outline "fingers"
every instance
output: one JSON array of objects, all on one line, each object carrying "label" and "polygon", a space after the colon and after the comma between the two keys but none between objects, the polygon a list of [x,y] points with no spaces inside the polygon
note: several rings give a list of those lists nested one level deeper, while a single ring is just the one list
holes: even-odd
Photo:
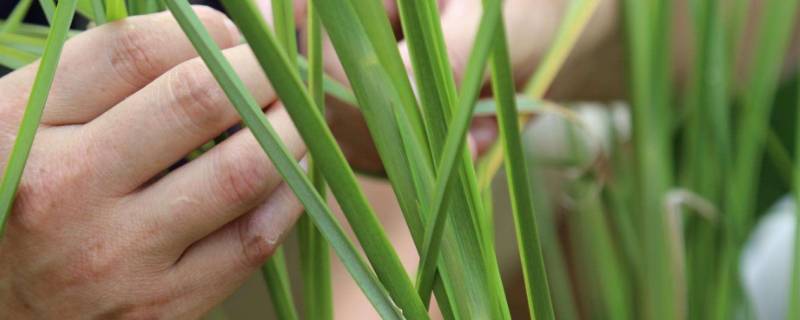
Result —
[{"label": "fingers", "polygon": [[[195,51],[169,12],[133,17],[121,21],[106,24],[75,36],[65,45],[42,122],[51,125],[84,123],[92,119],[146,85],[167,70],[184,61],[196,56]],[[39,64],[32,64],[0,80],[0,96],[20,99],[13,105],[20,116]],[[225,49],[238,43],[239,36],[234,25],[221,13],[207,7],[194,7],[197,13],[217,43]]]},{"label": "fingers", "polygon": [[[137,208],[141,216],[136,218],[148,230],[157,230],[155,237],[170,250],[181,252],[189,245],[213,232],[261,203],[280,182],[281,178],[272,164],[249,130],[242,130],[200,157],[174,171],[132,197],[131,206]],[[286,111],[281,107],[276,106],[267,112],[267,118],[291,153],[298,159],[306,150],[301,138],[292,124]],[[129,217],[120,217],[120,219],[132,219]]]},{"label": "fingers", "polygon": [[[105,151],[96,153],[97,163],[103,163],[106,180],[113,182],[107,191],[119,194],[130,192],[149,180],[196,148],[217,136],[237,122],[239,118],[237,111],[231,104],[215,79],[201,60],[197,58],[175,67],[135,94],[84,127],[86,141],[91,141],[97,150]],[[248,46],[243,45],[225,50],[224,54],[261,106],[265,106],[276,100],[275,94]]]},{"label": "fingers", "polygon": [[207,301],[219,300],[234,291],[248,277],[268,259],[283,240],[302,212],[302,206],[287,185],[281,184],[264,203],[255,209],[193,245],[184,253],[174,269],[174,276],[179,283],[185,283],[195,287],[195,291],[219,294],[218,297],[209,296]]}]

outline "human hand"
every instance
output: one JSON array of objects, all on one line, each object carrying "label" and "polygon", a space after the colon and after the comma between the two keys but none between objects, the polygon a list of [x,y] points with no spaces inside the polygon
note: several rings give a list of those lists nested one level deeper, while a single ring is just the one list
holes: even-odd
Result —
[{"label": "human hand", "polygon": [[[197,318],[228,296],[270,256],[301,211],[301,207],[248,130],[241,130],[194,161],[177,166],[187,154],[239,122],[237,114],[169,12],[107,24],[78,35],[66,44],[39,130],[0,247],[0,318]],[[306,149],[248,47],[239,44],[239,32],[223,14],[200,6],[196,11],[258,102],[266,108],[266,115],[292,153],[299,158]],[[0,79],[0,157],[5,161],[11,149],[37,67],[35,63]]]}]

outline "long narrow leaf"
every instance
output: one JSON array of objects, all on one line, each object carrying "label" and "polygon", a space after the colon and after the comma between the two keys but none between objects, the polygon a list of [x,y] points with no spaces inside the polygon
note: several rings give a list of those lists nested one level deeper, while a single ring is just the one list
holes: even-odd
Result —
[{"label": "long narrow leaf", "polygon": [[20,0],[17,4],[12,11],[9,16],[0,28],[0,34],[7,33],[15,31],[27,14],[32,4],[32,0]]},{"label": "long narrow leaf", "polygon": [[[177,20],[241,116],[284,179],[300,200],[316,225],[331,244],[345,266],[381,316],[387,319],[399,319],[403,317],[383,285],[377,280],[345,234],[320,195],[316,191],[297,163],[290,155],[272,127],[266,119],[254,99],[237,76],[188,3],[183,0],[169,0],[165,3]],[[228,1],[230,12],[235,13],[237,8],[257,14],[251,4],[243,7],[232,6],[243,4],[237,1]],[[290,71],[294,69],[283,55],[283,68]],[[248,31],[256,28],[243,28]],[[250,19],[242,19],[246,21],[255,21]]]},{"label": "long narrow leaf", "polygon": [[[290,320],[299,318],[294,302],[291,298],[291,288],[284,255],[282,247],[279,247],[270,259],[268,259],[262,267],[262,272],[266,285],[270,292],[270,296],[277,314],[280,319],[285,319]],[[275,21],[275,28],[279,34],[289,34],[294,35],[295,27],[293,12],[293,4],[291,0],[273,0],[272,3],[274,9],[273,14]],[[281,44],[290,54],[290,56],[297,56],[297,50],[296,43],[293,36],[280,38]]]},{"label": "long narrow leaf", "polygon": [[[418,248],[422,246],[424,235],[422,219],[431,214],[423,210],[421,206],[432,193],[428,191],[433,184],[432,170],[426,169],[432,160],[430,155],[426,158],[413,158],[431,152],[425,146],[425,140],[418,137],[418,130],[413,125],[413,95],[395,44],[391,37],[380,37],[388,28],[388,22],[378,0],[315,0],[322,21],[326,28],[351,84],[392,185],[412,236]],[[507,310],[502,291],[497,289],[500,284],[496,258],[485,254],[474,212],[482,208],[473,173],[463,169],[460,176],[463,186],[455,196],[453,210],[459,218],[451,220],[451,227],[445,230],[446,246],[444,257],[446,268],[439,273],[443,280],[436,288],[440,304],[449,297],[458,297],[449,300],[455,317],[503,318],[501,310]],[[413,144],[401,144],[402,136],[411,137]],[[405,152],[409,148],[419,148],[418,152]],[[463,160],[469,162],[469,155],[465,153]],[[404,116],[409,120],[396,121]],[[414,181],[426,181],[420,185]]]},{"label": "long narrow leaf", "polygon": [[276,250],[267,262],[262,266],[261,270],[268,289],[271,300],[275,309],[276,313],[280,319],[293,320],[299,319],[294,303],[285,259],[282,246],[276,249]]},{"label": "long narrow leaf", "polygon": [[53,21],[53,26],[49,35],[43,57],[40,62],[30,95],[14,145],[5,168],[0,188],[0,238],[3,235],[7,218],[11,211],[19,184],[46,104],[61,54],[75,11],[77,0],[62,0],[57,7]]},{"label": "long narrow leaf", "polygon": [[56,10],[56,5],[54,4],[54,0],[39,0],[39,3],[45,15],[47,20],[51,25],[51,26],[54,25],[53,21],[55,12]]},{"label": "long narrow leaf", "polygon": [[105,7],[102,0],[91,0],[91,7],[94,14],[93,18],[96,25],[101,25],[107,22]]},{"label": "long narrow leaf", "polygon": [[11,69],[17,69],[29,64],[37,59],[36,55],[11,47],[0,44],[0,65],[4,66]]},{"label": "long narrow leaf", "polygon": [[789,297],[789,309],[787,315],[787,319],[796,319],[800,318],[800,304],[792,302],[800,301],[800,95],[798,95],[795,123],[795,159],[793,177],[793,193],[795,204],[795,231],[793,265],[791,276],[791,283]]},{"label": "long narrow leaf", "polygon": [[[105,14],[108,22],[110,22],[126,18],[128,14],[125,2],[125,0],[105,0],[105,6],[106,12]],[[133,0],[136,1],[142,1],[140,0]]]},{"label": "long narrow leaf", "polygon": [[[328,244],[313,224],[307,221],[299,223],[298,230],[300,235],[301,265],[304,276],[304,283],[303,292],[306,318],[311,319],[327,320],[333,318],[332,285]],[[308,89],[320,110],[324,115],[324,89],[322,39],[322,28],[313,2],[309,0],[307,4],[307,53],[309,61],[308,66]],[[319,166],[315,165],[311,158],[310,166],[311,178],[318,192],[323,195],[325,194],[326,184]]]},{"label": "long narrow leaf", "polygon": [[641,287],[643,300],[642,319],[674,319],[684,312],[678,306],[680,299],[676,296],[678,279],[673,278],[672,265],[663,205],[665,195],[672,183],[670,137],[671,120],[669,109],[670,61],[668,44],[672,3],[664,0],[643,1],[637,0],[625,0],[624,5],[629,50],[630,90],[633,114],[633,135],[636,153],[637,211],[642,212],[641,227],[643,237],[642,254],[644,262],[642,271],[647,285]]},{"label": "long narrow leaf", "polygon": [[515,102],[515,89],[506,36],[504,28],[497,28],[494,50],[491,61],[492,87],[498,107],[498,121],[501,140],[504,146],[506,163],[506,175],[511,201],[517,239],[528,301],[529,311],[533,319],[554,319],[555,315],[553,309],[539,235],[539,230],[533,205],[532,190],[528,179],[527,162],[524,156],[517,112]]},{"label": "long narrow leaf", "polygon": [[372,209],[367,202],[349,166],[313,100],[303,86],[298,73],[286,54],[277,46],[275,38],[251,1],[234,1],[230,0],[223,3],[253,48],[257,58],[284,103],[289,114],[307,145],[312,156],[330,184],[331,190],[342,208],[360,243],[377,274],[405,315],[412,318],[425,319],[428,315],[420,300],[414,294],[414,288],[395,251],[391,245]]},{"label": "long narrow leaf", "polygon": [[480,23],[473,50],[470,55],[464,77],[455,115],[451,122],[444,145],[433,195],[430,210],[434,215],[430,218],[426,228],[417,281],[419,291],[424,301],[429,298],[433,283],[440,246],[447,215],[446,205],[455,175],[453,174],[457,169],[459,156],[463,150],[465,137],[468,129],[478,94],[481,86],[486,65],[494,39],[496,30],[499,26],[501,18],[502,1],[496,0],[488,3]]}]

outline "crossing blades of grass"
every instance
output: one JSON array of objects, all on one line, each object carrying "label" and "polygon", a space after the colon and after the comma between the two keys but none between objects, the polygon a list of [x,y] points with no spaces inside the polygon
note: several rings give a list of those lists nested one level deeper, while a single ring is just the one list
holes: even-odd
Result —
[{"label": "crossing blades of grass", "polygon": [[[418,248],[422,246],[424,230],[422,220],[431,213],[421,210],[420,204],[430,197],[431,193],[427,191],[433,184],[433,175],[426,169],[432,157],[420,159],[415,157],[429,152],[413,128],[413,120],[397,121],[405,112],[406,118],[414,118],[408,113],[414,111],[402,97],[414,96],[410,87],[401,83],[408,80],[398,54],[396,44],[392,38],[380,38],[375,30],[389,28],[387,19],[379,1],[371,0],[315,0],[319,13],[348,77],[390,180],[412,236]],[[503,317],[499,309],[508,309],[502,301],[502,290],[495,289],[499,281],[499,273],[496,269],[496,258],[485,255],[474,212],[482,207],[474,180],[474,171],[463,170],[461,177],[462,187],[456,194],[452,210],[458,218],[451,220],[451,228],[446,228],[444,258],[446,268],[439,273],[443,280],[443,286],[436,286],[437,296],[441,306],[445,298],[458,295],[450,300],[455,317],[491,318],[498,319]],[[398,144],[402,136],[411,137],[414,144]],[[405,147],[418,148],[418,152],[406,152]],[[414,181],[425,181],[416,188]],[[470,161],[468,155],[464,154],[465,161]]]},{"label": "crossing blades of grass", "polygon": [[[307,319],[329,320],[333,318],[332,289],[329,248],[327,243],[318,230],[310,221],[307,216],[303,216],[298,226],[298,232],[300,239],[301,268],[303,272],[303,290],[305,314]],[[322,39],[323,33],[313,2],[309,0],[307,4],[307,54],[309,61],[307,83],[308,89],[321,113],[325,114],[324,105],[325,101],[324,89]],[[311,158],[309,166],[312,181],[320,194],[325,195],[326,185],[323,174],[319,166],[315,165]]]},{"label": "crossing blades of grass", "polygon": [[56,6],[54,2],[54,0],[39,0],[39,3],[45,15],[48,22],[52,27],[53,25],[53,20],[56,8]]},{"label": "crossing blades of grass", "polygon": [[[416,81],[416,85],[421,101],[421,106],[424,116],[429,142],[434,150],[439,150],[445,138],[447,130],[447,123],[455,104],[456,95],[455,82],[447,54],[436,1],[401,0],[397,2],[406,41],[408,46]],[[438,152],[434,152],[434,162],[438,160]]]},{"label": "crossing blades of grass", "polygon": [[504,145],[506,174],[511,201],[516,233],[528,302],[529,311],[533,319],[555,319],[544,262],[532,196],[532,190],[528,179],[527,162],[524,155],[515,100],[515,88],[505,32],[503,27],[497,28],[494,49],[491,59],[491,69],[493,93],[498,106],[497,115],[501,140]]},{"label": "crossing blades of grass", "polygon": [[32,4],[32,0],[20,0],[17,4],[12,11],[9,16],[0,28],[0,34],[14,32],[24,18],[27,14]]},{"label": "crossing blades of grass", "polygon": [[[105,13],[107,21],[110,22],[126,18],[128,15],[125,0],[104,0],[105,7],[106,11]],[[141,0],[133,0],[136,1],[143,1]]]},{"label": "crossing blades of grass", "polygon": [[430,212],[434,214],[428,219],[418,271],[417,288],[424,301],[429,299],[435,276],[442,236],[447,216],[447,201],[449,197],[449,192],[455,179],[459,156],[463,150],[465,137],[471,121],[472,114],[479,91],[482,85],[485,68],[497,30],[501,20],[502,1],[492,0],[486,6],[475,40],[475,44],[469,58],[457,104],[456,113],[449,126],[437,172],[437,176],[433,195],[431,199]]},{"label": "crossing blades of grass", "polygon": [[[265,284],[269,291],[271,300],[279,318],[289,320],[298,319],[298,314],[292,296],[290,282],[283,250],[282,245],[274,253],[272,257],[265,262],[261,269]],[[295,29],[292,0],[272,0],[273,10],[273,18],[275,22],[275,28],[279,34],[286,35],[283,37],[279,37],[280,42],[284,49],[289,52],[289,56],[297,56],[297,47],[294,39]]]},{"label": "crossing blades of grass", "polygon": [[259,62],[269,78],[308,147],[311,155],[316,161],[339,204],[377,274],[405,316],[417,319],[428,319],[427,312],[416,295],[407,274],[375,215],[362,193],[353,173],[326,124],[324,119],[309,93],[305,90],[296,67],[277,44],[274,36],[252,2],[227,0],[223,3],[253,49]]},{"label": "crossing blades of grass", "polygon": [[[165,3],[177,20],[241,116],[284,179],[302,203],[314,222],[332,246],[351,275],[381,316],[387,319],[402,319],[404,314],[413,310],[399,310],[383,285],[377,280],[345,234],[320,195],[316,191],[297,163],[290,155],[270,124],[263,115],[262,111],[224,57],[188,3],[183,0],[169,0]],[[277,53],[275,41],[267,29],[263,19],[250,1],[236,1],[225,2],[229,11],[239,23],[246,35],[258,31],[266,33],[268,45],[273,54]],[[284,79],[295,79],[288,85],[302,92],[302,84],[294,73],[294,64],[290,63],[285,55],[279,54],[269,61],[291,76]],[[290,81],[274,82],[277,91],[282,94],[288,110],[296,102],[285,94],[285,85]],[[305,95],[309,102],[312,119],[316,122],[323,122],[321,116],[313,105],[313,101]],[[328,143],[335,148],[329,133],[328,136],[308,145],[316,150],[321,143]],[[335,176],[344,181],[347,176]],[[261,54],[266,51],[257,49]],[[401,308],[406,307],[398,302]]]},{"label": "crossing blades of grass", "polygon": [[[577,42],[579,38],[599,4],[599,0],[573,0],[560,25],[554,40],[532,78],[529,81],[525,89],[526,96],[534,100],[541,99]],[[503,162],[504,153],[498,142],[483,157],[481,169],[478,174],[482,181],[479,185],[482,190],[488,186],[488,182],[494,177]],[[519,112],[525,111],[526,104],[518,104]],[[528,115],[520,119],[524,123],[528,119]],[[480,104],[476,109],[476,115],[481,109]]]},{"label": "crossing blades of grass", "polygon": [[14,145],[7,162],[0,187],[0,238],[4,231],[6,221],[12,209],[18,186],[38,128],[55,74],[59,60],[75,11],[77,0],[61,0],[56,10],[52,26],[43,55],[40,62],[30,95]]},{"label": "crossing blades of grass", "polygon": [[[447,132],[447,125],[453,111],[457,97],[455,81],[447,54],[436,1],[411,1],[406,0],[397,2],[406,41],[408,46],[412,64],[415,74],[417,92],[421,99],[421,107],[427,133],[428,142],[432,150],[431,158],[436,163],[439,159]],[[485,295],[498,300],[497,304],[504,304],[502,285],[494,285],[494,292],[485,292]],[[479,209],[478,201],[471,201],[476,209],[470,216],[478,218],[487,216],[485,206]],[[458,175],[465,176],[471,168],[469,158],[463,157],[458,160],[464,163]],[[440,307],[446,315],[453,311],[442,307],[443,293],[439,293]],[[490,245],[485,245],[484,257],[493,257]],[[455,185],[460,189],[452,192],[457,196],[466,194],[462,185]],[[421,208],[427,208],[428,200],[426,196],[420,203]],[[442,262],[438,261],[440,275],[446,267]],[[454,210],[465,211],[456,207],[452,207],[448,210]],[[430,183],[418,182],[418,185],[429,185]],[[424,247],[418,244],[421,254]],[[464,203],[459,198],[454,201]],[[403,146],[407,146],[410,142],[406,141]],[[462,147],[461,153],[466,154]]]}]

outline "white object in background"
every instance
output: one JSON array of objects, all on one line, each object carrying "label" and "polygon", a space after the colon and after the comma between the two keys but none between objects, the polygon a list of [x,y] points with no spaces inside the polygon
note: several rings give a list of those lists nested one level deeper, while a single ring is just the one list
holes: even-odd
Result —
[{"label": "white object in background", "polygon": [[748,240],[744,253],[741,258],[741,275],[745,291],[752,304],[757,318],[762,320],[785,319],[787,311],[794,254],[793,252],[795,228],[796,224],[795,204],[790,196],[786,196],[773,206],[761,220]]}]

